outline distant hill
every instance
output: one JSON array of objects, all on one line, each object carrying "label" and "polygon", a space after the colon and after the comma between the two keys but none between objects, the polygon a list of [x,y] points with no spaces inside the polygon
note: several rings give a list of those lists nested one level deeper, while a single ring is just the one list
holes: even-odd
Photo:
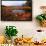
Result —
[{"label": "distant hill", "polygon": [[2,7],[6,7],[7,6],[1,5]]}]

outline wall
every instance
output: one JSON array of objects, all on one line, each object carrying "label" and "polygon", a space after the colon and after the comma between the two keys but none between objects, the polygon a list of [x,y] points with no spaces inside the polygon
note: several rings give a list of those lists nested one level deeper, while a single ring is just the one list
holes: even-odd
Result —
[{"label": "wall", "polygon": [[[46,37],[45,35],[46,35],[46,28],[40,27],[35,19],[36,15],[41,14],[42,13],[40,9],[40,6],[43,6],[46,5],[46,0],[34,0],[32,1],[33,2],[32,7],[34,8],[32,9],[33,11],[32,11],[33,13],[32,13],[32,21],[22,21],[20,22],[20,21],[16,21],[14,22],[13,20],[12,22],[6,22],[6,21],[2,21],[2,22],[0,22],[0,35],[4,34],[5,29],[6,25],[13,25],[16,26],[17,29],[17,28],[19,33],[18,33],[18,36],[20,36],[21,37],[21,35],[23,34],[25,38],[25,36],[28,36],[28,37],[35,36],[34,39],[36,39],[36,36],[38,36],[37,38],[39,39],[39,37],[42,38],[43,36]],[[38,33],[36,32],[37,29],[41,29],[44,30],[44,32]],[[45,34],[45,35],[42,34]],[[39,36],[39,35],[41,35]],[[35,34],[35,35],[34,35]]]}]

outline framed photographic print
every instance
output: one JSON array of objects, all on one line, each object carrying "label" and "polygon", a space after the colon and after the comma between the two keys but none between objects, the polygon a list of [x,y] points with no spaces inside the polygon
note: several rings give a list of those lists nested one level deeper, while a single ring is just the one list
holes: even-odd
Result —
[{"label": "framed photographic print", "polygon": [[2,0],[1,11],[1,21],[32,21],[32,0],[24,0],[26,1],[22,0],[21,1],[19,0],[14,0],[16,1],[9,0],[11,1]]}]

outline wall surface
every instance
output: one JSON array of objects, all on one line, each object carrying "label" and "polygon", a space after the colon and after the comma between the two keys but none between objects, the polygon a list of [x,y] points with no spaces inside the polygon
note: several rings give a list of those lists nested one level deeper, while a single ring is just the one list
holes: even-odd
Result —
[{"label": "wall surface", "polygon": [[[42,37],[46,37],[46,28],[40,27],[35,19],[36,15],[41,14],[43,12],[40,10],[40,6],[46,6],[46,0],[32,0],[32,8],[33,6],[32,11],[33,9],[32,14],[32,21],[14,21],[10,22],[6,21],[8,22],[4,21],[0,21],[0,35],[4,34],[5,29],[6,25],[11,25],[16,26],[16,27],[18,30],[18,37],[21,37],[21,35],[24,35],[25,38],[25,36],[29,37],[34,36],[34,39],[39,39],[40,41]],[[45,31],[40,33],[36,32],[37,28],[38,29],[41,29]],[[37,36],[37,37],[36,38],[36,36]]]}]

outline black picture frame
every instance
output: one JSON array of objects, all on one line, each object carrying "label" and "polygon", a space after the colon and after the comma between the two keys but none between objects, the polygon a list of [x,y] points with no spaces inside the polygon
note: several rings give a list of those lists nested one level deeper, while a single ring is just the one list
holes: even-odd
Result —
[{"label": "black picture frame", "polygon": [[[1,4],[1,21],[32,21],[32,0],[29,1],[29,0],[26,0],[26,3],[24,5],[21,6],[6,6],[2,4],[3,3],[3,0],[1,2],[2,2]],[[16,14],[16,16],[15,15],[14,13],[12,13],[12,7]],[[7,2],[4,0],[4,2]],[[21,2],[22,0],[18,2]],[[10,1],[8,1],[9,3]],[[29,8],[29,10],[27,10]],[[11,1],[14,2],[14,1]],[[19,8],[20,7],[20,9]],[[7,11],[7,10],[9,10]],[[17,13],[16,12],[17,11]],[[24,16],[24,15],[26,15]],[[23,0],[24,1],[24,0]],[[18,4],[18,3],[17,3]],[[24,7],[25,7],[25,8]],[[16,8],[16,9],[15,8]],[[18,8],[18,9],[17,8]],[[26,9],[27,8],[27,9]],[[14,9],[15,9],[15,10]],[[17,10],[16,9],[17,9]],[[15,10],[16,10],[16,11]],[[17,10],[18,10],[18,11]],[[17,15],[18,15],[18,16]],[[16,16],[17,16],[17,17]],[[25,18],[24,17],[25,17]]]}]

